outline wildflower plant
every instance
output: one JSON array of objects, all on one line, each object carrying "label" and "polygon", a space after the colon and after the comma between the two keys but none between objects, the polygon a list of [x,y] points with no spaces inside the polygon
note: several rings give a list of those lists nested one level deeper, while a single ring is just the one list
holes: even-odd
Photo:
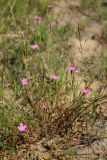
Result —
[{"label": "wildflower plant", "polygon": [[[63,136],[69,134],[69,138],[74,132],[77,128],[78,130],[77,123],[81,123],[80,127],[82,128],[85,121],[88,125],[93,123],[93,119],[96,120],[97,115],[96,110],[99,104],[105,97],[105,90],[102,95],[102,92],[98,92],[91,97],[92,91],[90,83],[85,86],[84,81],[84,74],[81,70],[81,67],[76,65],[69,55],[70,47],[67,47],[67,39],[69,35],[73,32],[72,28],[68,25],[59,27],[56,21],[55,26],[51,25],[53,24],[49,19],[42,15],[44,11],[42,9],[41,14],[32,14],[37,16],[33,17],[33,23],[36,27],[32,30],[31,24],[27,25],[27,20],[25,28],[27,28],[25,32],[21,33],[21,38],[12,43],[5,43],[8,45],[7,48],[4,47],[5,52],[1,61],[3,66],[3,70],[1,74],[1,101],[2,107],[0,107],[0,129],[1,127],[0,137],[2,141],[11,146],[17,146],[21,140],[21,136],[25,136],[26,139],[33,138],[27,133],[31,128],[31,135],[36,134],[39,139],[41,139],[44,137],[53,136],[57,134]],[[52,6],[50,5],[46,7],[46,10],[52,8]],[[91,132],[90,128],[87,132]],[[36,54],[31,54],[33,52]],[[94,110],[96,112],[91,112]],[[90,121],[90,116],[92,118]]]}]

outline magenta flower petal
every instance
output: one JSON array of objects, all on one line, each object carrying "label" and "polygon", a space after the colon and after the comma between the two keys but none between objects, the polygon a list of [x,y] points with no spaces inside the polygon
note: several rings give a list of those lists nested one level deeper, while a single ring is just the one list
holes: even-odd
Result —
[{"label": "magenta flower petal", "polygon": [[76,71],[77,68],[74,66],[69,66],[68,65],[67,70],[72,71]]},{"label": "magenta flower petal", "polygon": [[83,88],[82,91],[83,94],[85,94],[89,93],[89,88]]},{"label": "magenta flower petal", "polygon": [[27,127],[28,126],[22,123],[20,123],[18,127],[18,129],[20,132],[24,132],[26,129]]},{"label": "magenta flower petal", "polygon": [[28,80],[25,78],[24,78],[21,80],[21,84],[24,86],[28,84]]},{"label": "magenta flower petal", "polygon": [[38,21],[41,20],[41,16],[34,16],[34,19]]},{"label": "magenta flower petal", "polygon": [[35,49],[39,49],[40,47],[38,46],[40,45],[34,44],[30,46],[33,50]]},{"label": "magenta flower petal", "polygon": [[57,80],[59,78],[57,77],[59,76],[53,75],[51,76],[51,80]]}]

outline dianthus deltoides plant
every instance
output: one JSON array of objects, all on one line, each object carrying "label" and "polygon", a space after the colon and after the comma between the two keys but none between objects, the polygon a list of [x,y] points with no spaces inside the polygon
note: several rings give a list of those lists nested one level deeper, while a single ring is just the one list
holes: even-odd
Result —
[{"label": "dianthus deltoides plant", "polygon": [[[42,22],[43,17],[36,15],[33,19],[36,25],[35,29],[31,30],[30,39],[27,35],[27,38],[17,44],[17,46],[8,46],[11,48],[6,52],[11,57],[9,57],[4,54],[4,69],[2,75],[2,87],[1,91],[2,95],[2,106],[0,109],[0,126],[1,130],[0,134],[1,138],[1,148],[9,147],[11,146],[13,147],[19,144],[27,142],[36,135],[36,137],[43,138],[43,137],[59,135],[63,136],[66,135],[71,136],[71,134],[75,132],[75,127],[77,132],[81,128],[83,128],[83,124],[88,124],[90,128],[86,127],[88,132],[92,131],[91,130],[92,126],[97,118],[98,114],[96,111],[98,106],[99,102],[106,97],[100,92],[94,94],[92,89],[90,89],[90,85],[80,82],[84,84],[81,87],[80,83],[79,76],[82,75],[80,68],[74,65],[73,60],[70,63],[69,60],[63,51],[62,54],[58,56],[57,49],[53,42],[57,39],[58,35],[58,30],[57,25],[51,29],[47,25],[52,23],[46,24]],[[12,93],[9,100],[5,101],[5,89],[9,88],[8,94]],[[80,127],[76,127],[77,123],[80,123]],[[12,49],[12,53],[10,52]],[[7,64],[5,63],[7,60]]]},{"label": "dianthus deltoides plant", "polygon": [[[81,89],[79,94],[78,95],[74,100],[73,97],[72,97],[71,102],[71,106],[67,106],[63,107],[64,104],[63,103],[61,107],[60,104],[61,106],[60,102],[58,107],[57,101],[58,101],[56,97],[56,103],[53,107],[53,100],[51,103],[48,99],[44,100],[44,103],[41,103],[39,107],[40,108],[39,112],[39,116],[41,115],[43,119],[42,123],[44,124],[41,129],[41,134],[48,135],[48,131],[49,132],[50,132],[49,134],[61,134],[66,133],[73,128],[72,127],[72,126],[75,120],[77,120],[79,115],[79,110],[82,111],[80,104],[80,103],[84,104],[84,100],[86,100],[86,96],[90,91],[91,90],[87,87],[85,87]],[[73,66],[67,66],[69,67],[65,68],[66,72],[70,72],[68,73],[71,74],[71,81],[70,87],[72,91],[72,93],[74,88],[71,88],[75,86],[75,81],[72,82],[72,78],[74,80],[75,72],[77,72],[77,67]],[[31,107],[35,107],[36,104],[33,104],[32,99],[31,101],[30,95],[26,94],[30,91],[27,88],[28,84],[29,86],[30,80],[29,83],[27,78],[22,78],[21,80],[21,84],[23,88],[26,87],[25,89],[28,90],[25,94],[30,103]],[[48,78],[48,82],[44,82],[46,83],[50,83],[49,89],[51,86],[53,89],[53,91],[57,89],[53,88],[55,87],[57,82],[59,81],[59,77],[54,74],[53,74],[49,77]],[[28,129],[27,124],[23,124],[21,121],[19,125],[18,124],[18,129],[20,133],[27,132]],[[33,111],[33,117],[35,114],[33,109]],[[55,94],[57,95],[58,90]],[[73,118],[73,113],[75,113],[74,116]],[[75,115],[78,113],[78,116]],[[74,92],[73,94],[71,96],[73,96]],[[70,111],[71,109],[72,111],[72,112]],[[81,114],[83,113],[81,112],[80,112]],[[53,117],[54,114],[54,119]],[[49,129],[50,131],[47,130]],[[54,127],[54,131],[53,129]],[[87,109],[87,106],[86,107]]]}]

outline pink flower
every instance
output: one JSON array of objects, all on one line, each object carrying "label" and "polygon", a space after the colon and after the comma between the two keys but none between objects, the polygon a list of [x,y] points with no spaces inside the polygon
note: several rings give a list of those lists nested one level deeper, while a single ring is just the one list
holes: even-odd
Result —
[{"label": "pink flower", "polygon": [[41,107],[46,110],[47,108],[48,110],[48,103],[47,105],[46,103],[41,106]]},{"label": "pink flower", "polygon": [[22,123],[20,123],[18,127],[18,129],[20,132],[24,132],[26,129],[27,127],[28,126]]},{"label": "pink flower", "polygon": [[66,68],[70,71],[76,71],[76,67],[74,66],[69,66]]},{"label": "pink flower", "polygon": [[41,20],[41,16],[34,16],[34,19],[38,21]]},{"label": "pink flower", "polygon": [[38,46],[40,45],[34,44],[30,46],[33,50],[35,49],[39,49],[40,47]]},{"label": "pink flower", "polygon": [[82,91],[83,94],[85,94],[89,93],[89,89],[87,88],[83,88]]},{"label": "pink flower", "polygon": [[51,80],[57,80],[59,78],[55,75],[52,75],[51,78]]},{"label": "pink flower", "polygon": [[21,80],[21,84],[24,86],[28,84],[28,80],[25,78],[24,78]]}]

